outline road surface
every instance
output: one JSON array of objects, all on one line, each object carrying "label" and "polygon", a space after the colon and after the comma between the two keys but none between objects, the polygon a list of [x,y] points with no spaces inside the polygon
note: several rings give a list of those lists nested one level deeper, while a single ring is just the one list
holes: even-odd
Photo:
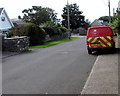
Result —
[{"label": "road surface", "polygon": [[94,63],[97,57],[98,56],[92,55],[88,55],[85,43],[85,37],[82,37],[79,39],[68,42],[56,45],[51,47],[38,49],[33,50],[32,52],[24,53],[6,58],[3,59],[3,63],[2,68],[3,75],[2,84],[3,84],[2,88],[3,94],[80,94],[88,77]]}]

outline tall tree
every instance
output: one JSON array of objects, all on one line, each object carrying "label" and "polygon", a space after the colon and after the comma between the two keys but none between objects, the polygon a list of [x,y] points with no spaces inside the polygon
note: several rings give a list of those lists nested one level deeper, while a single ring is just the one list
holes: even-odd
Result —
[{"label": "tall tree", "polygon": [[[109,24],[110,17],[108,16],[103,16],[99,18],[99,20],[103,20],[103,22],[108,22]],[[112,16],[111,17],[112,19]]]},{"label": "tall tree", "polygon": [[79,10],[79,5],[78,7],[76,3],[74,4],[67,5],[63,8],[63,12],[62,17],[63,18],[62,22],[63,26],[67,27],[68,24],[67,19],[68,14],[67,13],[67,9],[69,6],[69,13],[70,23],[70,27],[71,29],[75,29],[81,27],[83,27],[85,22],[84,20],[84,16],[81,14],[84,12],[80,11]]},{"label": "tall tree", "polygon": [[32,8],[26,9],[25,9],[21,12],[24,13],[23,19],[24,21],[34,23],[38,25],[47,21],[51,21],[56,22],[57,18],[57,13],[54,13],[56,12],[52,9],[47,7],[45,8],[40,7],[42,6],[32,6]]}]

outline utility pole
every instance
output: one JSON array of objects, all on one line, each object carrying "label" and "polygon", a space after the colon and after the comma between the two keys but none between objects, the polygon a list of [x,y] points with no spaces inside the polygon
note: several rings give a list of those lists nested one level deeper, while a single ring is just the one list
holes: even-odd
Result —
[{"label": "utility pole", "polygon": [[[69,19],[70,16],[69,15],[69,4],[68,0],[67,1],[67,15],[68,27],[69,32],[70,31],[70,17]],[[71,39],[71,32],[70,32],[69,33],[69,39]]]},{"label": "utility pole", "polygon": [[115,9],[113,7],[113,16],[115,16]]},{"label": "utility pole", "polygon": [[108,0],[108,4],[109,10],[109,24],[111,21],[111,12],[110,8],[111,8],[110,4],[110,0]]}]

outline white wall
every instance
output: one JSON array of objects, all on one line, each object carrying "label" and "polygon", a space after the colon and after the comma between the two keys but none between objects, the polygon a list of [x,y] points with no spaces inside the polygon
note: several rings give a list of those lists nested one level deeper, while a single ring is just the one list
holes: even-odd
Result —
[{"label": "white wall", "polygon": [[[0,16],[0,30],[2,30],[2,31],[10,29],[12,26],[13,28],[13,25],[8,16],[4,9],[3,10]],[[2,22],[2,18],[5,18],[4,22],[3,20]]]}]

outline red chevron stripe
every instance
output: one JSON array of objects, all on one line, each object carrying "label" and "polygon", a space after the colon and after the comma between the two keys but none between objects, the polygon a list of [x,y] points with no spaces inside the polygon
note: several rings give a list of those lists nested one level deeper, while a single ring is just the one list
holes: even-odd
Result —
[{"label": "red chevron stripe", "polygon": [[100,40],[101,42],[108,47],[109,47],[109,45],[101,39]]},{"label": "red chevron stripe", "polygon": [[106,40],[112,44],[113,42],[109,39],[106,37],[104,37]]}]

